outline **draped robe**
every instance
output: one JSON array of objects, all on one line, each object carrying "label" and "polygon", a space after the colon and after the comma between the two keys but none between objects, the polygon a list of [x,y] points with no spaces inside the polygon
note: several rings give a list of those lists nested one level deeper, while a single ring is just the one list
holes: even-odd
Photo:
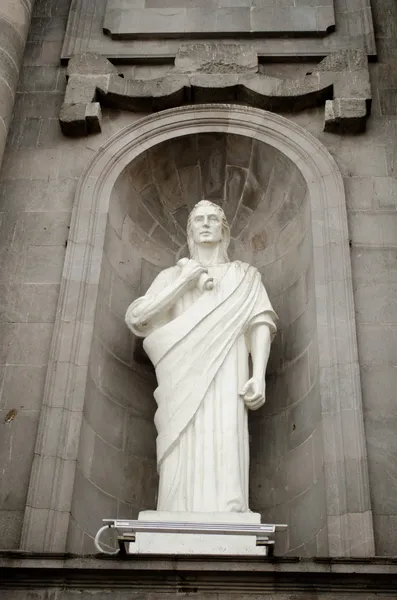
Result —
[{"label": "draped robe", "polygon": [[196,286],[185,292],[168,311],[159,314],[143,326],[139,325],[134,311],[148,299],[175,281],[179,273],[178,265],[162,271],[144,296],[133,303],[127,311],[126,322],[134,333],[145,338],[144,347],[155,368],[158,384],[154,394],[158,407],[155,417],[157,432],[157,458],[159,477],[158,511],[248,512],[248,479],[249,457],[247,411],[239,392],[249,378],[249,361],[250,333],[252,328],[261,324],[269,327],[273,336],[276,330],[275,322],[276,318],[258,271],[248,264],[237,261],[209,266],[208,273],[214,280],[214,289],[201,293]]}]

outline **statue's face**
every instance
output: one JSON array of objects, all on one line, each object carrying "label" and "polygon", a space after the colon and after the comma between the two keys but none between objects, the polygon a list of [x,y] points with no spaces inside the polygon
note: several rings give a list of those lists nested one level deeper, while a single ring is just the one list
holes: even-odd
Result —
[{"label": "statue's face", "polygon": [[219,214],[216,209],[210,206],[201,206],[194,210],[193,216],[191,222],[191,230],[193,241],[197,244],[210,244],[219,243],[222,238],[222,225]]}]

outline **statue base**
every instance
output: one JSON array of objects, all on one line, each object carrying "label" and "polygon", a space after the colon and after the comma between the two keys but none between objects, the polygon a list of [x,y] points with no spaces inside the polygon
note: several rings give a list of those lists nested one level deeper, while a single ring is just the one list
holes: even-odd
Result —
[{"label": "statue base", "polygon": [[135,542],[129,544],[129,554],[197,555],[268,556],[268,549],[267,545],[257,545],[257,535],[204,534],[200,533],[200,528],[204,528],[210,524],[225,524],[225,531],[228,525],[260,525],[261,517],[259,513],[224,513],[178,512],[142,511],[138,517],[138,521],[165,523],[194,523],[198,533],[164,533],[156,532],[147,533],[137,532]]}]

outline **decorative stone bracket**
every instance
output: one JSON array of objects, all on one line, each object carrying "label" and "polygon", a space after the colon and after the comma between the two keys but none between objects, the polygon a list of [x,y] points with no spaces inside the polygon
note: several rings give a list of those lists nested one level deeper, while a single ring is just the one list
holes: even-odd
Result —
[{"label": "decorative stone bracket", "polygon": [[367,55],[361,50],[344,50],[331,54],[320,62],[312,72],[301,78],[285,79],[270,77],[258,72],[258,61],[256,53],[249,47],[236,44],[196,44],[181,47],[176,57],[174,67],[165,77],[149,80],[125,79],[111,62],[99,54],[85,53],[74,56],[69,63],[67,71],[68,80],[64,102],[61,108],[59,120],[63,134],[70,136],[82,136],[101,131],[101,105],[114,108],[146,113],[195,103],[240,103],[274,112],[296,112],[325,102],[324,131],[339,133],[358,133],[364,131],[371,106],[371,91]]}]

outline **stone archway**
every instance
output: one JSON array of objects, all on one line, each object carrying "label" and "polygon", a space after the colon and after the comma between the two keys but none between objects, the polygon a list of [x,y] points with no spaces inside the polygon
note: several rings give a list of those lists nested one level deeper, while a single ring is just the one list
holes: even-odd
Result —
[{"label": "stone archway", "polygon": [[[93,338],[110,203],[116,185],[122,185],[120,177],[138,156],[172,139],[207,134],[242,136],[272,149],[297,171],[305,186],[313,251],[312,256],[314,269],[312,310],[315,314],[318,348],[318,401],[321,408],[324,478],[322,494],[325,509],[323,535],[327,535],[327,544],[331,556],[367,556],[373,554],[372,516],[370,510],[358,364],[346,215],[343,185],[337,166],[323,145],[301,128],[284,118],[257,109],[227,105],[203,105],[169,110],[143,119],[117,134],[106,143],[86,168],[77,190],[49,368],[23,532],[23,548],[29,550],[65,551],[80,439],[80,456],[89,437],[80,436],[82,412],[86,398],[87,375]],[[309,541],[304,524],[308,512],[318,505],[314,497],[301,504],[295,503],[294,528],[302,523],[302,540]],[[114,507],[110,502],[103,505],[103,511]],[[70,535],[70,544],[73,549],[73,531]],[[42,489],[47,490],[45,503]]]}]

